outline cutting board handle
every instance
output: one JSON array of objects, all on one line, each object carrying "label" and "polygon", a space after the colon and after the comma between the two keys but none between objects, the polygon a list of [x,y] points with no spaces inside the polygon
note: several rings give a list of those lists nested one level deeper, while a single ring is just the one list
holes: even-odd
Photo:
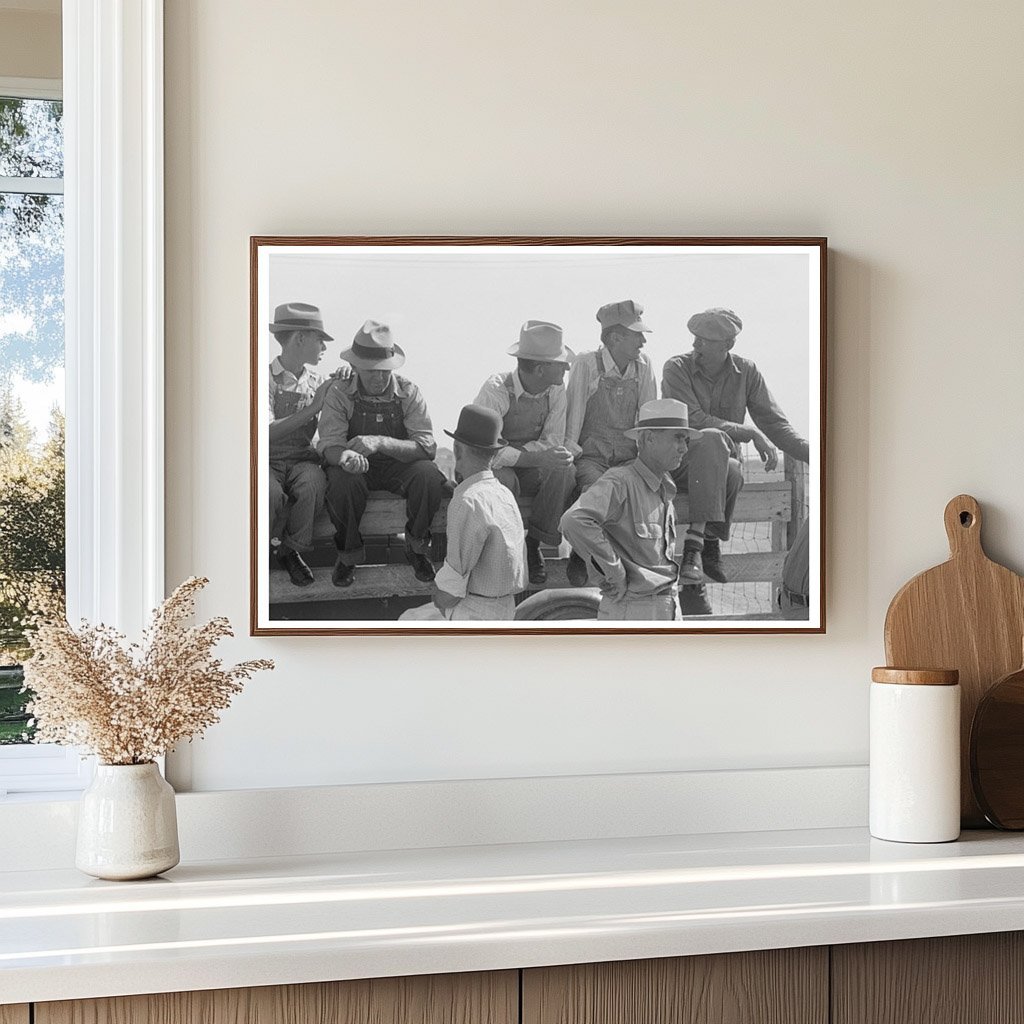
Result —
[{"label": "cutting board handle", "polygon": [[980,505],[974,497],[962,493],[949,501],[944,512],[944,522],[949,544],[951,557],[967,556],[981,558],[985,558],[981,543],[981,533],[982,519]]}]

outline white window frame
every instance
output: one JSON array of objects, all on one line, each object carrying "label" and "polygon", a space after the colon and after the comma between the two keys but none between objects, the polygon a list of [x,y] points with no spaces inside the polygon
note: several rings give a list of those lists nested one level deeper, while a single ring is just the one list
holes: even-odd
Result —
[{"label": "white window frame", "polygon": [[[164,596],[163,0],[63,0],[63,84],[65,143],[65,288],[67,605],[69,618],[105,622],[138,637],[150,611]],[[75,752],[54,746],[0,748],[0,792],[66,795],[87,785],[93,765]],[[20,80],[25,89],[43,85],[43,80]]]}]

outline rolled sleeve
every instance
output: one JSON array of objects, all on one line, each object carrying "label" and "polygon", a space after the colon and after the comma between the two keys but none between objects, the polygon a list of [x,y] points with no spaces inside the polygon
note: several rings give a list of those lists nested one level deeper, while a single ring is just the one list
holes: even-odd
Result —
[{"label": "rolled sleeve", "polygon": [[605,476],[595,482],[562,517],[560,524],[561,531],[576,552],[586,560],[592,560],[613,587],[624,585],[626,574],[622,563],[604,530],[604,524],[610,520],[620,518],[623,510],[625,496],[617,482]]},{"label": "rolled sleeve", "polygon": [[318,421],[318,437],[317,450],[321,455],[329,449],[337,447],[348,448],[348,429],[352,406],[351,399],[345,392],[345,382],[338,381],[327,390]]},{"label": "rolled sleeve", "polygon": [[469,577],[480,558],[486,538],[486,528],[481,529],[482,518],[473,514],[475,508],[469,502],[453,499],[448,508],[448,548],[445,561],[434,581],[439,588],[456,597],[466,597]]},{"label": "rolled sleeve", "polygon": [[641,354],[638,359],[638,376],[639,406],[657,399],[657,386],[652,363],[646,355]]},{"label": "rolled sleeve", "polygon": [[431,420],[422,393],[416,385],[410,383],[408,394],[404,397],[402,402],[404,425],[409,439],[415,441],[429,459],[433,459],[436,454],[437,446],[433,433]]}]

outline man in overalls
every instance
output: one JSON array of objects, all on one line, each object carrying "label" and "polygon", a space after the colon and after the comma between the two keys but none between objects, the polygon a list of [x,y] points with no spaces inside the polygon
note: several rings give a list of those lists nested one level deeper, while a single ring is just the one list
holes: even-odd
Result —
[{"label": "man in overalls", "polygon": [[[359,526],[370,490],[382,489],[405,497],[407,514],[405,533],[406,555],[419,581],[432,582],[435,573],[429,559],[431,523],[441,503],[447,481],[433,460],[437,449],[430,418],[422,393],[414,383],[392,372],[406,362],[403,350],[394,342],[388,325],[368,319],[341,357],[355,369],[354,379],[338,382],[326,393],[320,418],[318,448],[326,463],[328,511],[334,526],[338,554],[331,581],[338,587],[349,587],[354,580],[354,567],[366,558]],[[367,472],[355,475],[344,470],[345,452],[354,452],[368,460]]]},{"label": "man in overalls", "polygon": [[[269,366],[269,467],[270,543],[277,563],[286,570],[293,585],[305,588],[314,582],[313,573],[301,554],[311,549],[314,521],[325,496],[326,482],[319,455],[312,445],[325,395],[333,381],[322,377],[313,369],[320,361],[331,336],[324,331],[320,309],[307,303],[292,302],[278,305],[269,329],[281,347],[281,353]],[[346,460],[347,465],[359,464],[360,458],[353,453]]]},{"label": "man in overalls", "polygon": [[561,327],[550,322],[529,320],[521,328],[519,342],[507,351],[518,360],[516,370],[491,376],[482,387],[474,404],[495,411],[502,419],[502,438],[509,443],[494,456],[492,467],[496,478],[515,494],[533,498],[526,544],[529,583],[542,586],[548,577],[540,547],[541,542],[557,547],[562,539],[558,524],[575,485],[572,455],[565,446],[567,400],[563,379],[575,354],[563,344]]},{"label": "man in overalls", "polygon": [[[568,408],[567,413],[566,446],[576,458],[576,478],[580,493],[584,492],[610,468],[632,462],[637,456],[636,442],[625,434],[634,427],[640,406],[657,398],[657,389],[651,362],[642,351],[649,328],[642,320],[643,307],[633,299],[605,304],[596,313],[601,329],[601,347],[595,351],[583,353],[573,362],[567,387]],[[573,550],[567,566],[568,581],[574,586],[585,586],[588,575],[587,564]]]}]

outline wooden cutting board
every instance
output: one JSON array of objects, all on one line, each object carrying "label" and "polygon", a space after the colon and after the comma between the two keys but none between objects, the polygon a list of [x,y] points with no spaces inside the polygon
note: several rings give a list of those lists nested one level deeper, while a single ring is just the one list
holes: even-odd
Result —
[{"label": "wooden cutting board", "polygon": [[991,685],[1019,667],[1024,633],[1024,578],[987,558],[981,544],[982,514],[978,502],[967,494],[953,498],[945,507],[944,518],[951,559],[912,578],[892,599],[885,619],[885,651],[888,666],[899,668],[958,668],[962,693],[961,728],[961,811],[963,828],[985,827],[986,822],[971,789],[969,757],[971,724],[978,704]]}]

